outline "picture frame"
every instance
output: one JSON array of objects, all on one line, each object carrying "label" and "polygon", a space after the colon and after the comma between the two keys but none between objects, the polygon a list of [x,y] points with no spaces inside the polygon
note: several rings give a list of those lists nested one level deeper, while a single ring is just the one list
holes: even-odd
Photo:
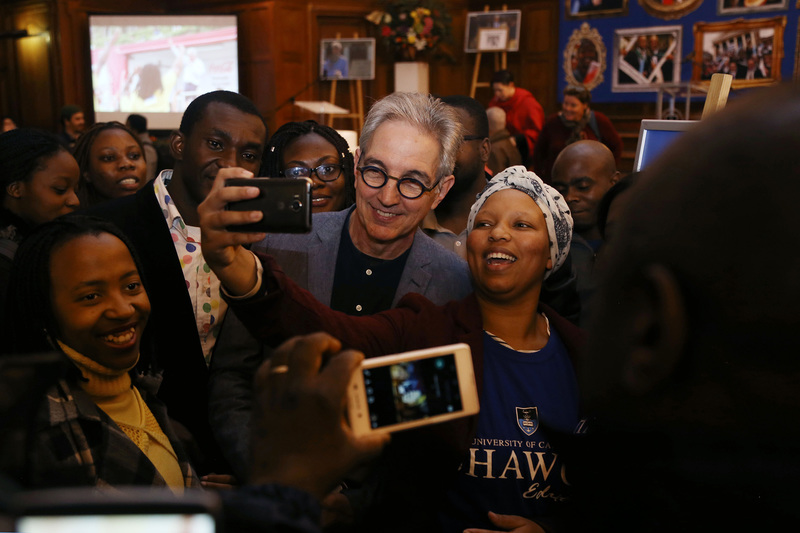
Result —
[{"label": "picture frame", "polygon": [[[794,69],[793,82],[800,82],[800,31],[797,32],[795,52],[795,58]],[[800,18],[798,18],[798,22],[800,25]]]},{"label": "picture frame", "polygon": [[669,26],[646,27],[614,30],[612,92],[641,92],[656,91],[662,86],[680,83],[682,25]]},{"label": "picture frame", "polygon": [[370,80],[375,78],[376,39],[372,38],[342,38],[340,39],[320,39],[320,46],[319,75],[321,80]]},{"label": "picture frame", "polygon": [[733,75],[732,88],[739,88],[769,85],[779,82],[781,78],[780,66],[783,55],[783,35],[787,19],[785,15],[776,17],[756,19],[739,19],[731,21],[709,23],[699,22],[694,25],[694,55],[696,59],[693,70],[692,81],[707,84],[714,73],[729,73]]},{"label": "picture frame", "polygon": [[521,23],[521,10],[508,10],[504,11],[490,11],[468,12],[467,15],[464,48],[465,53],[476,53],[484,51],[479,49],[480,29],[507,29],[507,35],[506,46],[504,50],[492,50],[497,51],[515,52],[519,50],[520,31]]},{"label": "picture frame", "polygon": [[680,18],[697,9],[702,4],[703,0],[685,0],[681,1],[667,0],[638,0],[643,9],[650,15],[666,20],[671,20]]},{"label": "picture frame", "polygon": [[564,60],[563,67],[567,84],[584,87],[589,90],[598,86],[604,79],[605,72],[607,68],[607,49],[597,29],[591,27],[588,23],[584,21],[578,29],[574,30],[564,50]]},{"label": "picture frame", "polygon": [[628,0],[565,0],[565,19],[570,20],[605,17],[614,16],[628,16]]},{"label": "picture frame", "polygon": [[745,13],[750,13],[765,12],[788,9],[788,0],[717,0],[717,14],[721,16]]},{"label": "picture frame", "polygon": [[506,51],[508,38],[508,28],[479,28],[478,33],[478,50],[482,52],[491,51]]}]

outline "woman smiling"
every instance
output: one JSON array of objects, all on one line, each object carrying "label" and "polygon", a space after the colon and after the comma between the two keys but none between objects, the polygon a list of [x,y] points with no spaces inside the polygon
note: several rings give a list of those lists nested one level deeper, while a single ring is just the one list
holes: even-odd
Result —
[{"label": "woman smiling", "polygon": [[155,397],[157,381],[153,376],[130,374],[139,359],[142,335],[150,313],[150,304],[127,238],[115,227],[101,220],[80,216],[71,216],[40,226],[20,246],[12,268],[4,335],[4,352],[19,354],[58,351],[71,363],[68,371],[49,388],[33,422],[27,449],[27,467],[18,481],[25,487],[150,485],[170,487],[175,493],[200,484],[168,420],[165,408]]},{"label": "woman smiling", "polygon": [[[492,179],[473,205],[468,222],[467,256],[474,283],[474,294],[439,307],[417,294],[406,295],[397,308],[368,317],[353,317],[330,310],[286,278],[270,257],[260,257],[265,270],[259,286],[251,254],[237,244],[261,237],[227,233],[225,226],[251,220],[251,214],[223,211],[226,203],[252,195],[248,188],[223,187],[221,177],[200,209],[205,258],[233,294],[257,293],[244,299],[231,299],[231,307],[254,334],[271,339],[319,330],[327,331],[341,340],[343,345],[364,351],[368,357],[458,342],[470,344],[482,408],[477,420],[461,421],[395,435],[386,455],[375,506],[367,511],[365,529],[404,530],[429,527],[438,521],[440,531],[461,531],[473,527],[537,532],[553,522],[571,496],[562,458],[552,447],[549,436],[555,433],[572,433],[580,426],[577,385],[572,360],[583,341],[583,333],[538,301],[543,280],[563,264],[569,249],[573,220],[561,195],[523,167],[511,167]],[[398,516],[397,509],[414,509],[414,513]],[[385,516],[393,516],[392,524],[386,524]]]},{"label": "woman smiling", "polygon": [[118,122],[97,123],[82,135],[76,143],[74,154],[81,170],[81,203],[84,208],[115,198],[134,194],[146,184],[147,167],[143,147],[138,137],[124,125]]}]

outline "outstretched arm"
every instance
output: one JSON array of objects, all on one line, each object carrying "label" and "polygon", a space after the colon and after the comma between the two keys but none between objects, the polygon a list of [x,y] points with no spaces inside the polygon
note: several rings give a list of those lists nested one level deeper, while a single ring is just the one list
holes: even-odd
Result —
[{"label": "outstretched arm", "polygon": [[228,231],[227,226],[258,222],[263,216],[260,211],[234,211],[225,209],[228,203],[257,197],[260,190],[256,187],[225,187],[225,181],[232,178],[253,178],[253,173],[240,168],[226,168],[219,171],[210,192],[206,198],[198,207],[198,214],[200,222],[203,253],[205,260],[216,274],[227,291],[234,296],[240,296],[248,293],[255,287],[257,280],[257,267],[253,254],[242,246],[260,241],[265,237],[265,233],[248,233]]}]

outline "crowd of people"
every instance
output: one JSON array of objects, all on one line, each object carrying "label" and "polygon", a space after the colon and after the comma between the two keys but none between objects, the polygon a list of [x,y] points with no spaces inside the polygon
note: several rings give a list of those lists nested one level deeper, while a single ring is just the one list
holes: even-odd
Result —
[{"label": "crowd of people", "polygon": [[[62,136],[22,127],[0,134],[0,167],[3,183],[0,228],[0,290],[3,297],[0,352],[0,480],[20,492],[51,487],[85,487],[104,492],[142,484],[179,494],[197,489],[218,491],[226,530],[315,532],[424,531],[514,532],[743,530],[796,518],[797,431],[791,421],[800,406],[793,391],[798,373],[793,340],[798,292],[791,273],[800,260],[784,239],[794,217],[795,164],[790,161],[792,133],[800,119],[800,95],[794,87],[763,89],[702,122],[641,173],[625,176],[618,170],[622,144],[606,116],[591,110],[588,91],[568,86],[560,112],[546,119],[539,103],[505,71],[497,74],[489,107],[468,96],[392,93],[371,105],[354,152],[334,129],[309,120],[284,124],[271,135],[258,108],[241,94],[217,90],[194,98],[167,141],[172,166],[150,175],[147,124],[138,117],[86,127],[79,108],[65,107]],[[480,414],[395,434],[355,437],[344,409],[348,381],[362,358],[455,343],[470,345],[480,403]],[[313,226],[307,234],[245,233],[231,228],[260,220],[263,212],[228,210],[228,204],[259,195],[257,187],[226,186],[227,180],[259,176],[311,179]],[[34,354],[53,354],[47,366]]]},{"label": "crowd of people", "polygon": [[706,51],[703,55],[703,70],[702,79],[710,79],[713,74],[718,73],[731,74],[734,79],[751,80],[768,79],[774,77],[772,70],[772,44],[764,41],[757,46],[743,46],[732,42],[719,45],[714,54]]}]

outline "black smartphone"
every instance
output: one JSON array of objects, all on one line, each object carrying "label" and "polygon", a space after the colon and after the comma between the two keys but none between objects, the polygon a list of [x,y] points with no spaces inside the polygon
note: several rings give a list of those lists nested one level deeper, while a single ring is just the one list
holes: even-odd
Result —
[{"label": "black smartphone", "polygon": [[12,510],[16,520],[16,530],[21,533],[51,533],[55,531],[66,533],[101,533],[115,531],[133,531],[153,533],[181,532],[186,533],[215,533],[221,510],[220,499],[214,492],[188,489],[178,496],[167,488],[161,489],[130,487],[116,492],[99,493],[93,488],[52,489],[22,493],[12,500]]},{"label": "black smartphone", "polygon": [[260,211],[264,214],[260,222],[227,227],[229,231],[248,232],[283,233],[306,233],[310,231],[312,223],[311,219],[312,209],[311,193],[312,181],[307,178],[234,178],[226,181],[226,186],[254,186],[260,188],[260,193],[258,197],[228,204],[227,208],[231,210],[246,211]]}]

